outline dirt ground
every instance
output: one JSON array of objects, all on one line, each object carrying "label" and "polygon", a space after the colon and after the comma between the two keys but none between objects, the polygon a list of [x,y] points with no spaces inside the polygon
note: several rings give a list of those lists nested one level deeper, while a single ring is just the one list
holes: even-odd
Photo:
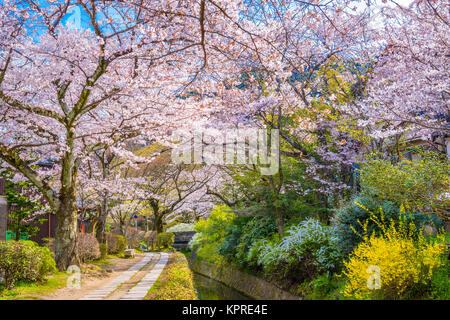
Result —
[{"label": "dirt ground", "polygon": [[62,288],[46,296],[40,297],[45,300],[77,300],[90,292],[106,284],[114,278],[120,275],[120,273],[126,270],[143,259],[144,255],[138,255],[138,253],[134,259],[112,258],[107,260],[110,264],[100,267],[93,265],[83,265],[82,268],[83,271],[81,281],[81,288],[78,289],[74,288]]}]

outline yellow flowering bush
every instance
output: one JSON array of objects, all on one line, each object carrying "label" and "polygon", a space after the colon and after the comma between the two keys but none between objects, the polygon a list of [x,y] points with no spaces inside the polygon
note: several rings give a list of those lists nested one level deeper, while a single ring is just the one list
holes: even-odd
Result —
[{"label": "yellow flowering bush", "polygon": [[[442,266],[441,255],[445,253],[445,248],[442,244],[444,237],[434,243],[427,241],[422,234],[418,231],[413,223],[406,223],[406,219],[401,219],[400,223],[392,221],[386,222],[383,217],[382,210],[379,218],[371,213],[371,219],[381,227],[382,235],[366,234],[362,235],[364,241],[353,251],[348,261],[344,262],[345,266],[344,274],[348,281],[342,293],[346,296],[362,299],[400,299],[407,296],[414,295],[414,291],[429,287],[433,271]],[[367,231],[367,223],[363,226]]]}]

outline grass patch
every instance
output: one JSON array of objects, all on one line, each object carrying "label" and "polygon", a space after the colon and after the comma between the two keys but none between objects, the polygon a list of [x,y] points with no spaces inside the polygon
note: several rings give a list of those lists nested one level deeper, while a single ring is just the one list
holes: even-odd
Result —
[{"label": "grass patch", "polygon": [[169,261],[158,279],[146,295],[145,300],[196,300],[198,299],[196,290],[194,286],[193,277],[193,273],[189,268],[187,260],[184,254],[180,252],[175,252],[169,257]]},{"label": "grass patch", "polygon": [[104,269],[115,265],[111,262],[110,259],[118,259],[116,258],[124,259],[128,259],[122,253],[120,254],[110,254],[105,257],[106,258],[101,258],[99,259],[86,261],[86,265],[87,264],[93,265]]},{"label": "grass patch", "polygon": [[0,300],[20,300],[41,299],[41,297],[49,294],[57,290],[66,286],[67,279],[69,275],[65,272],[59,272],[47,277],[44,283],[34,282],[16,281],[15,286],[12,290],[7,290],[4,285],[0,285]]},{"label": "grass patch", "polygon": [[112,256],[107,256],[106,258],[90,261],[87,262],[87,264],[91,264],[99,267],[103,269],[107,268],[108,267],[115,265],[108,260],[111,258],[115,258]]}]

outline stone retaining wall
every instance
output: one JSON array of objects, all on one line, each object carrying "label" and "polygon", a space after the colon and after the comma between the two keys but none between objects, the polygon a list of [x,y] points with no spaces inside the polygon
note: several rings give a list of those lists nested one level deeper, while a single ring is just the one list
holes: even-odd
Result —
[{"label": "stone retaining wall", "polygon": [[257,300],[301,300],[302,298],[291,294],[262,279],[239,270],[231,268],[226,265],[219,265],[211,263],[198,259],[193,255],[190,260],[190,266],[193,271],[221,282]]}]

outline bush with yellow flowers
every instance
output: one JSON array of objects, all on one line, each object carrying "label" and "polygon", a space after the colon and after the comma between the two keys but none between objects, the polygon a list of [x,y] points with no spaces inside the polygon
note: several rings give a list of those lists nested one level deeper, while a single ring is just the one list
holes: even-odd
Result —
[{"label": "bush with yellow flowers", "polygon": [[[381,208],[379,217],[371,213],[371,220],[378,224],[382,231],[381,235],[362,233],[363,241],[353,252],[345,263],[345,269],[343,273],[347,279],[347,284],[342,293],[346,296],[358,299],[392,299],[413,298],[424,293],[430,285],[433,271],[442,266],[442,256],[445,252],[445,248],[442,244],[444,241],[444,237],[433,243],[426,240],[422,234],[413,223],[408,223],[403,219],[396,223],[392,220],[385,221]],[[367,223],[363,227],[367,232]]]}]

